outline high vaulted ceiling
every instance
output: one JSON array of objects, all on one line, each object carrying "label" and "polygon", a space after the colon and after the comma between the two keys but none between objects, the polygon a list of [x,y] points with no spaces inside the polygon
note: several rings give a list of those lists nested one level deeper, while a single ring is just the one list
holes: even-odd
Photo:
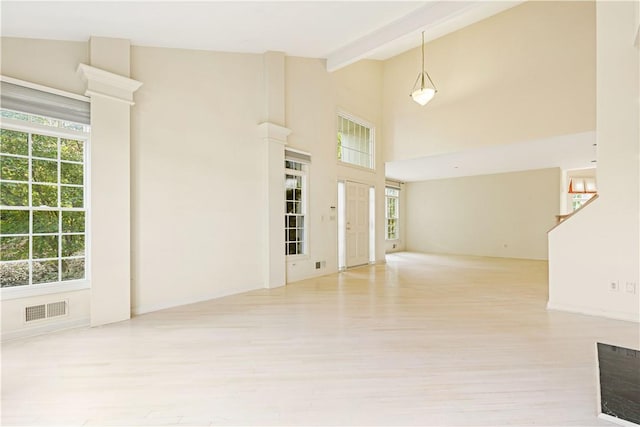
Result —
[{"label": "high vaulted ceiling", "polygon": [[[385,60],[420,45],[420,31],[425,31],[427,41],[440,37],[517,5],[525,0],[502,1],[473,0],[469,1],[439,0],[415,1],[111,1],[2,1],[0,3],[1,36],[80,41],[87,41],[90,36],[127,38],[135,45],[247,53],[263,53],[267,51],[282,51],[288,55],[327,59],[327,71],[333,71],[362,59]],[[593,166],[593,135],[553,144],[531,141],[508,147],[497,147],[387,163],[387,176],[404,181],[410,181],[503,172],[556,166],[571,168]]]},{"label": "high vaulted ceiling", "polygon": [[492,15],[522,2],[520,1],[295,1],[276,2],[270,1],[145,1],[125,2],[103,1],[4,1],[0,2],[2,36],[85,41],[92,35],[130,39],[136,45],[249,53],[262,53],[266,51],[282,51],[289,55],[327,59],[328,69],[332,71],[363,58],[386,59],[419,45],[421,30],[427,30],[427,39],[435,38]]}]

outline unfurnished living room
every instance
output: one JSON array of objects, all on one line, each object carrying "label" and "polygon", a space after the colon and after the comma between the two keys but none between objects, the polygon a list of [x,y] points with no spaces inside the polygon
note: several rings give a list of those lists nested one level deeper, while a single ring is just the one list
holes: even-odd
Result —
[{"label": "unfurnished living room", "polygon": [[630,1],[209,1],[66,1],[1,1],[0,130],[1,425],[125,426],[160,425],[350,425],[493,426],[497,425],[596,426],[640,424],[640,2]]}]

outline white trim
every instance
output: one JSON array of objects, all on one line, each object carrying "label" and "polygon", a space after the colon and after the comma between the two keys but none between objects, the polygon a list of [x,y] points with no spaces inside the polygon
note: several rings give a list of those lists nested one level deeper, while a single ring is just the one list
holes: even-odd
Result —
[{"label": "white trim", "polygon": [[[0,300],[2,301],[39,296],[60,293],[70,292],[88,289],[90,289],[90,281],[85,279],[86,280],[76,280],[70,281],[28,285],[12,287],[0,288]],[[87,264],[86,257],[85,258],[85,265]]]},{"label": "white trim", "polygon": [[85,82],[88,81],[93,81],[133,93],[142,86],[142,82],[94,67],[80,63],[77,68],[77,72]]},{"label": "white trim", "polygon": [[365,119],[360,118],[343,110],[338,108],[336,112],[335,125],[335,129],[334,133],[337,139],[338,129],[338,119],[341,117],[363,127],[367,128],[369,130],[369,134],[371,145],[371,153],[359,152],[363,154],[368,154],[371,158],[371,168],[353,163],[346,162],[338,158],[337,161],[338,165],[359,169],[374,174],[376,173],[376,151],[377,142],[376,133],[376,128],[374,124]]},{"label": "white trim", "polygon": [[640,425],[623,419],[612,416],[607,414],[599,413],[597,418],[606,421],[623,426],[630,427],[640,427]]},{"label": "white trim", "polygon": [[[65,208],[58,206],[45,207],[41,210],[56,212],[85,212],[85,232],[69,233],[63,233],[61,223],[63,214],[59,214],[58,233],[36,233],[22,234],[18,236],[34,236],[43,235],[59,237],[58,242],[58,256],[50,259],[59,261],[66,259],[84,259],[85,271],[85,279],[36,284],[30,284],[12,287],[5,287],[0,289],[0,301],[89,289],[91,287],[89,279],[91,261],[90,256],[90,227],[89,223],[90,201],[90,166],[88,162],[90,151],[90,133],[70,130],[17,120],[3,119],[0,123],[4,129],[21,131],[31,134],[42,134],[55,137],[59,140],[65,138],[84,141],[83,162],[74,161],[70,162],[61,159],[61,153],[59,145],[56,159],[42,158],[42,160],[58,162],[58,182],[50,184],[56,186],[60,198],[61,181],[60,168],[63,163],[83,165],[84,184],[68,185],[63,185],[82,189],[84,198],[82,208]],[[60,248],[62,241],[61,237],[67,235],[77,235],[84,236],[84,256],[63,257]],[[31,149],[30,141],[28,156],[20,155],[19,158],[27,159],[29,163],[29,181],[15,181],[29,185],[29,195],[33,184],[31,171],[32,165],[31,160],[40,158],[32,156]],[[27,206],[6,206],[7,209],[33,212],[41,207]],[[29,254],[29,282],[33,280],[32,271],[33,262],[44,260],[33,257],[31,248]],[[18,263],[26,260],[19,260]],[[30,223],[32,222],[30,213]]]},{"label": "white trim", "polygon": [[[85,132],[69,129],[44,125],[36,123],[2,117],[0,120],[0,126],[4,127],[9,130],[41,134],[48,136],[53,136],[71,139],[81,139],[88,142],[90,138],[90,132]],[[27,156],[19,156],[26,158]],[[23,114],[32,115],[27,113]]]},{"label": "white trim", "polygon": [[595,309],[593,308],[548,302],[547,306],[547,310],[562,311],[577,314],[601,317],[625,321],[636,323],[640,323],[640,315],[628,312],[611,311],[607,310]]},{"label": "white trim", "polygon": [[359,165],[346,162],[342,161],[338,159],[337,161],[337,165],[340,166],[359,170],[363,172],[374,174],[376,173],[376,172],[375,168],[369,168]]},{"label": "white trim", "polygon": [[165,303],[145,306],[132,307],[131,314],[135,316],[157,311],[187,305],[199,303],[224,297],[248,292],[265,288],[262,283],[258,285],[244,286],[232,289],[223,289],[198,297],[191,297],[169,303]]},{"label": "white trim", "polygon": [[371,186],[375,187],[377,189],[376,181],[374,180],[369,181],[365,179],[361,179],[348,177],[340,175],[339,174],[337,181],[340,182],[340,181],[345,182],[343,183],[349,182]]},{"label": "white trim", "polygon": [[131,106],[135,105],[135,102],[131,100],[127,100],[119,97],[95,91],[90,90],[86,90],[85,93],[87,96],[94,97],[100,97],[111,100],[122,102],[127,104]]},{"label": "white trim", "polygon": [[285,160],[292,161],[304,164],[310,164],[312,161],[312,157],[311,153],[301,150],[293,148],[285,144]]},{"label": "white trim", "polygon": [[[303,253],[291,254],[287,254],[287,245],[290,243],[297,243],[288,240],[288,233],[284,240],[285,245],[284,250],[287,263],[306,259],[310,259],[310,250],[309,235],[310,224],[309,201],[309,169],[310,165],[307,163],[294,160],[289,161],[300,164],[302,166],[302,170],[287,169],[285,166],[285,179],[287,175],[298,176],[302,178],[302,186],[301,190],[302,194],[302,198],[301,202],[302,206],[302,214],[292,215],[288,214],[285,209],[284,216],[285,222],[283,231],[286,231],[291,228],[286,221],[288,216],[301,216],[304,220],[304,226],[303,231],[304,235],[303,248]],[[285,190],[285,208],[288,200],[286,198],[286,187]],[[300,227],[293,227],[297,229]]]},{"label": "white trim", "polygon": [[84,95],[91,96],[101,96],[110,99],[127,103],[133,106],[133,93],[141,87],[143,83],[123,76],[81,63],[78,66],[76,72],[88,86]]},{"label": "white trim", "polygon": [[295,153],[311,157],[312,156],[311,153],[298,149],[292,147],[288,145],[285,148],[285,154],[287,150]]},{"label": "white trim", "polygon": [[310,255],[306,253],[303,254],[302,254],[285,255],[287,264],[288,263],[292,263],[301,261],[308,260],[310,259]]},{"label": "white trim", "polygon": [[17,85],[61,96],[86,102],[90,102],[90,98],[77,94],[45,86],[29,82],[6,76],[0,74],[0,81]]},{"label": "white trim", "polygon": [[281,126],[271,122],[263,122],[258,125],[258,128],[262,138],[266,140],[278,142],[286,144],[287,138],[292,132],[292,130],[288,128]]},{"label": "white trim", "polygon": [[361,125],[367,127],[371,130],[375,129],[375,125],[371,122],[367,120],[346,111],[340,108],[336,109],[336,114],[341,116],[351,121]]},{"label": "white trim", "polygon": [[[385,242],[394,242],[399,240],[400,232],[400,193],[401,189],[398,187],[391,187],[386,184],[384,192],[384,229],[385,227],[384,238]],[[396,238],[388,238],[389,232],[389,225],[388,223],[389,219],[396,220]],[[387,202],[390,198],[396,200],[396,217],[389,217],[389,206]],[[397,195],[387,195],[387,189],[397,191]]]},{"label": "white trim", "polygon": [[65,330],[90,326],[90,318],[84,318],[71,320],[67,320],[60,322],[53,322],[45,324],[41,324],[37,326],[28,328],[24,328],[14,331],[3,333],[1,338],[2,342],[18,339],[32,337],[49,333],[63,331]]}]

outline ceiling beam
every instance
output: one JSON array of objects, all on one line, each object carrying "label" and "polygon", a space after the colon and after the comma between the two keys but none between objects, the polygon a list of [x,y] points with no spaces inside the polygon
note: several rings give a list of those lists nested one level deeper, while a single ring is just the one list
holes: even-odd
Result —
[{"label": "ceiling beam", "polygon": [[424,6],[358,39],[329,54],[326,63],[327,71],[332,72],[365,58],[386,59],[402,52],[420,45],[420,31],[426,31],[425,41],[429,41],[486,18],[523,2],[523,0],[505,1],[455,1],[438,0],[429,2]]}]

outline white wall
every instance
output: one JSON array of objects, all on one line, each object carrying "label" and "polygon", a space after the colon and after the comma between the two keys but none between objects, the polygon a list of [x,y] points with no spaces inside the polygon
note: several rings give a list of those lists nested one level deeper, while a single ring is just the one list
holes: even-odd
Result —
[{"label": "white wall", "polygon": [[407,183],[406,188],[407,198],[406,207],[407,249],[411,251],[534,259],[547,259],[547,232],[555,225],[555,217],[559,210],[559,189],[560,169],[550,169]]},{"label": "white wall", "polygon": [[[597,2],[597,103],[598,183],[599,199],[564,222],[549,234],[549,308],[572,311],[640,322],[640,298],[638,294],[640,263],[639,235],[640,203],[639,195],[640,177],[640,119],[639,96],[640,67],[637,48],[633,45],[638,30],[639,20],[638,2]],[[635,283],[636,293],[627,292],[627,283]],[[611,291],[611,282],[618,283],[618,290]]]},{"label": "white wall", "polygon": [[[327,73],[324,60],[296,57],[286,57],[286,127],[292,130],[287,146],[311,153],[312,163],[309,168],[309,255],[301,259],[289,260],[287,264],[287,281],[291,282],[309,277],[336,272],[338,267],[337,244],[337,210],[332,212],[331,207],[337,205],[337,180],[352,180],[376,186],[376,262],[384,262],[384,166],[382,152],[384,145],[381,110],[382,100],[382,64],[377,61],[361,61],[334,73]],[[346,112],[365,120],[376,127],[376,160],[374,172],[338,164],[336,156],[337,139],[336,116],[338,111]],[[326,267],[316,270],[315,265],[316,261],[326,261]]]},{"label": "white wall", "polygon": [[239,54],[133,46],[131,77],[145,83],[137,93],[132,118],[132,248],[133,255],[132,308],[135,314],[263,287],[262,267],[263,223],[260,214],[263,210],[263,158],[266,146],[257,132],[263,113],[263,104],[255,95],[263,92],[262,55]]},{"label": "white wall", "polygon": [[[136,94],[131,119],[131,309],[135,314],[262,287],[264,283],[264,190],[266,146],[257,126],[265,119],[265,73],[263,55],[225,53],[132,46],[130,59],[131,77],[144,83]],[[332,206],[336,206],[338,179],[351,179],[376,186],[377,235],[376,260],[384,261],[384,174],[381,106],[382,88],[382,65],[376,61],[364,61],[333,74],[326,72],[324,61],[304,58],[286,58],[286,126],[293,130],[289,145],[310,152],[313,157],[310,173],[310,252],[307,258],[288,265],[288,282],[337,271],[337,222],[330,219]],[[3,74],[81,94],[86,87],[76,73],[77,64],[90,62],[88,44],[19,39],[3,39]],[[336,159],[336,114],[341,109],[373,123],[377,132],[376,170],[369,172],[339,165]],[[90,314],[89,290],[81,297],[74,296],[70,312],[86,320]],[[19,311],[28,301],[11,300],[2,302],[5,314]],[[12,333],[23,327],[21,319],[3,319],[3,332]],[[325,268],[315,270],[315,261],[326,261]],[[100,159],[94,159],[94,168],[101,168]]]},{"label": "white wall", "polygon": [[473,148],[535,140],[595,130],[595,2],[530,1],[426,44],[425,51],[426,68],[439,90],[435,98],[424,108],[409,99],[410,88],[420,69],[420,52],[418,47],[384,62],[384,119],[385,161],[392,161],[460,151]]},{"label": "white wall", "polygon": [[[1,42],[1,67],[0,74],[7,76],[82,95],[85,87],[82,81],[76,74],[76,69],[79,63],[89,63],[88,43],[80,42],[66,42],[2,37]],[[1,303],[2,319],[2,338],[4,339],[35,334],[50,330],[88,325],[90,317],[90,289],[52,294],[40,296],[7,300],[3,299]],[[24,307],[58,301],[69,300],[68,315],[29,323],[28,325],[24,323]]]},{"label": "white wall", "polygon": [[3,37],[0,39],[1,53],[1,71],[3,75],[82,95],[84,94],[85,85],[77,75],[76,70],[79,63],[89,63],[89,46],[87,42],[75,42]]}]

